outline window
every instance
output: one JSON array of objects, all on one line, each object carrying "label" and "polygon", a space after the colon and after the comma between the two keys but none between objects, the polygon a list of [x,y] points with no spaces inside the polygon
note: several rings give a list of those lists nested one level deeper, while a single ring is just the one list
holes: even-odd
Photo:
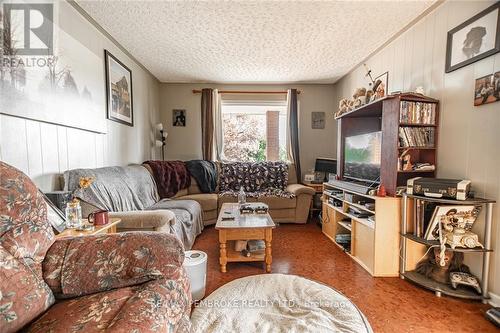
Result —
[{"label": "window", "polygon": [[223,152],[225,160],[234,161],[266,161],[287,160],[286,146],[287,128],[287,117],[286,113],[287,109],[286,101],[235,101],[223,100],[221,104],[223,143]]}]

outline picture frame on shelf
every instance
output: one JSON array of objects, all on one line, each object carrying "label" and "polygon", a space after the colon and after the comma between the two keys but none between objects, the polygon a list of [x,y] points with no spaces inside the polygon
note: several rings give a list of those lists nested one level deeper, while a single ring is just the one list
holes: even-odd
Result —
[{"label": "picture frame on shelf", "polygon": [[[445,221],[451,225],[454,226],[460,222],[465,224],[465,230],[470,231],[480,212],[481,208],[480,206],[468,205],[440,205],[436,206],[424,236],[425,240],[439,240],[439,231],[440,225]],[[442,231],[443,237],[445,232],[443,229]]]},{"label": "picture frame on shelf", "polygon": [[65,214],[46,196],[43,192],[39,191],[43,197],[44,200],[47,206],[47,219],[51,225],[57,235],[62,232],[66,229],[66,221]]},{"label": "picture frame on shelf", "polygon": [[446,59],[445,72],[448,73],[473,63],[500,51],[500,1],[496,3],[477,14],[456,27],[449,31],[447,36]]},{"label": "picture frame on shelf", "polygon": [[132,71],[107,50],[105,50],[105,66],[106,88],[106,96],[107,118],[114,121],[133,127],[134,123],[133,112],[133,98],[132,75]]},{"label": "picture frame on shelf", "polygon": [[[388,86],[388,72],[386,72],[376,77],[374,81],[375,81],[374,92],[374,99],[378,99],[387,96]],[[377,84],[378,80],[380,80],[380,84]]]}]

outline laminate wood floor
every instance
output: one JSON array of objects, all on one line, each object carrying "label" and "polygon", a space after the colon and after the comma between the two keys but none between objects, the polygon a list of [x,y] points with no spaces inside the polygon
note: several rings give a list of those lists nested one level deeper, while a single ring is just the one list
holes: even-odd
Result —
[{"label": "laminate wood floor", "polygon": [[[478,302],[471,302],[448,297],[437,298],[433,293],[398,278],[374,278],[323,235],[315,218],[305,225],[281,224],[273,232],[272,252],[273,256],[272,272],[299,275],[328,285],[336,289],[351,299],[367,317],[375,332],[498,332],[494,325],[485,319],[484,314],[489,307]],[[228,263],[227,273],[221,273],[219,267],[218,231],[211,226],[206,228],[196,241],[193,248],[208,253],[207,289],[206,296],[229,281],[242,277],[264,273],[264,263]]]}]

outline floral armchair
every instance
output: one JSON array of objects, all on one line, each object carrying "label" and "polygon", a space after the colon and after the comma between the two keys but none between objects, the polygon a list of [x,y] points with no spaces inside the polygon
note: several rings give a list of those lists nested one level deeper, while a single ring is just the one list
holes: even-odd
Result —
[{"label": "floral armchair", "polygon": [[190,328],[189,316],[191,305],[189,283],[182,265],[184,258],[183,247],[174,236],[168,234],[142,232],[67,238],[56,240],[46,214],[46,204],[30,179],[20,171],[0,161],[0,333],[13,332],[22,329],[27,332],[95,332],[99,331],[132,332],[188,332]]}]

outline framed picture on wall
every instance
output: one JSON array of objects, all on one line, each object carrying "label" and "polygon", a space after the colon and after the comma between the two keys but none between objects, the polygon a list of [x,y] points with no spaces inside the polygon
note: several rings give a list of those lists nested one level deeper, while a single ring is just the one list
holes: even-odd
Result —
[{"label": "framed picture on wall", "polygon": [[132,78],[132,71],[109,52],[110,51],[105,50],[105,61],[106,83],[107,113],[107,118],[126,125],[133,126],[133,101]]},{"label": "framed picture on wall", "polygon": [[461,24],[448,32],[447,40],[446,63],[445,72],[448,73],[496,53],[500,51],[500,1],[496,3]]},{"label": "framed picture on wall", "polygon": [[185,127],[186,125],[186,110],[184,109],[174,109],[172,110],[173,118],[173,126],[176,127]]}]

